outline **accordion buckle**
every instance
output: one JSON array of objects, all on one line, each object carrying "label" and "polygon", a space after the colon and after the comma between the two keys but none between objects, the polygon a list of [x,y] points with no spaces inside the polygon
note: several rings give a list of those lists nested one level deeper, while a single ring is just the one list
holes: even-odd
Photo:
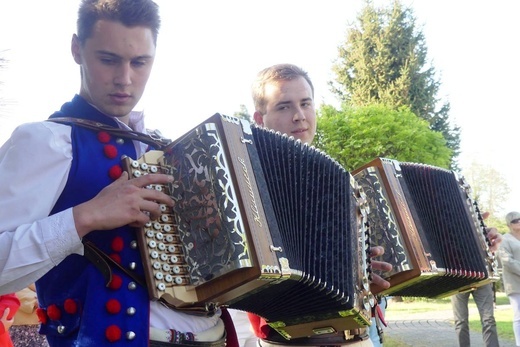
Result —
[{"label": "accordion buckle", "polygon": [[336,333],[336,329],[335,329],[332,327],[322,327],[324,328],[319,328],[313,329],[313,333],[316,335],[320,335],[327,334]]}]

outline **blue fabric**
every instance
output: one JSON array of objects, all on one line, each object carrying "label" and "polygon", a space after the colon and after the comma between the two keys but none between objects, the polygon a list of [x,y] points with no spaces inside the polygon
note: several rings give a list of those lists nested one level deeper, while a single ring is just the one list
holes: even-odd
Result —
[{"label": "blue fabric", "polygon": [[[146,289],[136,284],[135,289],[129,289],[132,279],[121,272],[114,271],[115,276],[122,279],[122,285],[118,288],[107,286],[100,272],[84,257],[77,255],[71,255],[49,272],[37,282],[38,297],[41,308],[49,312],[58,310],[60,314],[59,320],[48,318],[46,324],[42,324],[41,332],[47,335],[50,346],[147,346],[149,338],[149,299]],[[108,174],[111,167],[120,163],[121,154],[136,158],[135,147],[130,139],[118,144],[112,135],[108,144],[115,146],[117,150],[116,158],[110,159],[104,153],[105,144],[98,139],[98,132],[72,124],[71,128],[73,161],[66,186],[51,213],[53,214],[91,199],[113,181]],[[121,259],[121,264],[126,267],[133,262],[138,267],[134,270],[139,274],[143,273],[142,265],[138,249],[130,247],[135,238],[135,230],[129,227],[124,227],[109,231],[94,231],[85,237],[94,243],[108,255],[115,255]],[[75,96],[72,101],[63,105],[60,111],[50,117],[77,117],[99,122],[112,126],[117,126],[115,121],[101,113],[79,96]],[[109,331],[121,331],[121,337],[111,343],[107,338],[107,330],[110,326]],[[113,246],[114,238],[118,238],[116,245],[123,245],[122,249]],[[127,308],[135,308],[135,314],[128,314]],[[130,332],[136,335],[130,341],[126,335]],[[70,309],[71,301],[78,307],[75,311]],[[71,312],[67,313],[65,309],[67,301]],[[108,336],[117,337],[117,333],[109,333]],[[106,307],[113,307],[110,313]]]}]

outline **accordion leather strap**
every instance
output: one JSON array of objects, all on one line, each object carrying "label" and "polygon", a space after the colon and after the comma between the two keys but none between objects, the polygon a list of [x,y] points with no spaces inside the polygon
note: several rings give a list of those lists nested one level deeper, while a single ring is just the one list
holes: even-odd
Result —
[{"label": "accordion leather strap", "polygon": [[72,124],[78,125],[96,131],[102,130],[123,138],[139,141],[159,149],[164,149],[167,145],[171,143],[171,140],[165,138],[157,131],[152,132],[151,134],[147,134],[129,130],[117,128],[101,123],[79,118],[69,117],[58,117],[49,119],[46,121],[51,121],[57,123],[69,125]]},{"label": "accordion leather strap", "polygon": [[[86,240],[83,240],[84,248],[84,255],[102,274],[108,287],[112,279],[112,266],[118,269],[134,280],[138,284],[146,288],[146,284],[144,278],[125,268],[111,258],[90,241]],[[190,314],[200,316],[213,316],[219,308],[219,307],[211,303],[204,306],[196,306],[179,308],[172,306],[161,300],[161,303],[168,308]]]}]

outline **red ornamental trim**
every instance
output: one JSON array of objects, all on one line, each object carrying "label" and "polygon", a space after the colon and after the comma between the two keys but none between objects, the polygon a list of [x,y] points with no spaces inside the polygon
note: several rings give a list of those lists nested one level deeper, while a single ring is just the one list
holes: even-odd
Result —
[{"label": "red ornamental trim", "polygon": [[113,165],[109,170],[109,177],[114,180],[117,180],[121,176],[123,171],[120,165]]},{"label": "red ornamental trim", "polygon": [[48,320],[48,317],[45,310],[41,308],[37,308],[36,312],[39,322],[43,324],[46,324]]},{"label": "red ornamental trim", "polygon": [[52,320],[59,320],[61,317],[61,311],[58,307],[57,305],[49,305],[47,309],[47,313],[48,317]]},{"label": "red ornamental trim", "polygon": [[105,334],[106,337],[109,342],[115,342],[121,339],[121,337],[122,333],[120,328],[118,326],[114,325],[111,325],[106,329]]},{"label": "red ornamental trim", "polygon": [[112,159],[116,158],[117,156],[118,151],[116,147],[114,145],[108,144],[104,146],[104,153],[107,158]]},{"label": "red ornamental trim", "polygon": [[112,240],[111,245],[112,250],[116,252],[120,252],[123,250],[124,246],[124,241],[122,237],[121,236],[117,236]]},{"label": "red ornamental trim", "polygon": [[71,299],[66,299],[64,303],[64,311],[69,314],[76,314],[78,310],[78,306],[75,300]]},{"label": "red ornamental trim", "polygon": [[102,143],[107,143],[109,142],[111,137],[109,133],[104,131],[100,131],[97,136],[98,140]]},{"label": "red ornamental trim", "polygon": [[117,290],[121,288],[122,284],[122,279],[119,275],[115,274],[113,274],[112,279],[108,286],[109,288],[113,290]]},{"label": "red ornamental trim", "polygon": [[109,299],[106,304],[106,309],[108,313],[113,314],[118,314],[121,310],[121,306],[120,302],[116,299]]}]

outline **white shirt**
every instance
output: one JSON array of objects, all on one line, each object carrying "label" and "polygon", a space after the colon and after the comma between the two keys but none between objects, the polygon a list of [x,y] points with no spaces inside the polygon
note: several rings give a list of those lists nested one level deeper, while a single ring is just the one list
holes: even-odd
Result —
[{"label": "white shirt", "polygon": [[[71,208],[50,216],[49,215],[66,184],[72,160],[71,131],[69,126],[50,122],[38,122],[20,125],[0,149],[0,295],[18,291],[33,283],[72,253],[83,255],[83,246],[76,230]],[[214,326],[217,322],[219,315],[208,318],[197,317],[168,309],[153,300],[150,305],[151,310],[150,323],[152,327],[163,329],[175,329],[182,332],[200,332]],[[130,126],[133,130],[144,132],[143,113],[133,112],[130,117]],[[143,154],[147,146],[134,140],[138,158]],[[120,127],[128,127],[124,124],[120,123]]]}]

